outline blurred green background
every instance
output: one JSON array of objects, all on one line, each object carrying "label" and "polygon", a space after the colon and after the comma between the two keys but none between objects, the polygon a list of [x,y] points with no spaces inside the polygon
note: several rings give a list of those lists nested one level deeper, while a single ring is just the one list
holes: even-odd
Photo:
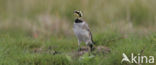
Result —
[{"label": "blurred green background", "polygon": [[[156,47],[155,49],[156,43],[156,32],[155,34],[156,28],[156,0],[0,0],[0,65],[138,65],[134,64],[125,63],[121,64],[120,61],[122,57],[123,52],[129,55],[131,53],[138,54],[142,50],[144,50],[143,56],[144,55],[150,56],[151,55],[156,57]],[[73,10],[81,10],[84,14],[83,18],[89,25],[93,34],[93,39],[97,42],[97,46],[103,45],[108,47],[112,50],[110,54],[102,55],[98,55],[91,60],[89,59],[86,61],[80,61],[77,59],[70,58],[70,53],[68,57],[68,52],[72,52],[72,51],[77,49],[77,40],[74,34],[72,29],[74,21]],[[57,55],[52,55],[53,50],[64,53]],[[141,64],[144,65],[155,65],[153,64]],[[71,60],[68,59],[73,59]]]},{"label": "blurred green background", "polygon": [[0,0],[0,29],[4,29],[4,30],[12,28],[16,31],[19,27],[27,32],[40,33],[48,35],[55,34],[60,35],[60,33],[70,35],[72,31],[72,25],[74,21],[73,12],[75,10],[79,10],[83,11],[84,15],[83,19],[85,19],[93,31],[94,31],[94,29],[104,30],[109,28],[114,29],[114,28],[118,28],[118,30],[133,30],[137,28],[141,28],[147,30],[151,29],[150,30],[154,31],[155,29],[156,15],[156,4],[155,0],[97,0],[99,1],[91,0],[92,1],[86,0],[77,0],[79,1],[71,0],[65,0],[67,1],[59,0],[11,0]]}]

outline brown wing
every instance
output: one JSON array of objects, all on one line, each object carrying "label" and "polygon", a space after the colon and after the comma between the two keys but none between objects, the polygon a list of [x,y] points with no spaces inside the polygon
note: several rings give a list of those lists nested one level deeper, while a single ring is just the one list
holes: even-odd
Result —
[{"label": "brown wing", "polygon": [[92,38],[92,34],[87,23],[86,22],[83,26],[83,29],[86,29],[89,33],[89,38],[91,39],[92,43],[94,43]]}]

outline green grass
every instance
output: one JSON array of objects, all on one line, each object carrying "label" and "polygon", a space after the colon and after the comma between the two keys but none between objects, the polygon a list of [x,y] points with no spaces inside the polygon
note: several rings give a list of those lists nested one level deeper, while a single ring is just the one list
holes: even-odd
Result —
[{"label": "green grass", "polygon": [[[156,32],[155,34],[156,28],[156,0],[97,0],[99,1],[93,0],[11,0],[0,0],[0,65],[138,65],[134,64],[125,63],[121,64],[122,54],[123,52],[130,56],[131,52],[135,54],[140,53],[143,48],[144,50],[143,55],[151,56],[149,55],[156,56],[156,47],[155,49],[156,43]],[[82,60],[79,59],[82,57],[74,58],[70,55],[77,50],[77,40],[73,33],[72,29],[72,25],[74,20],[73,13],[74,10],[81,10],[84,14],[83,18],[89,25],[93,34],[93,38],[96,42],[96,46],[105,46],[111,48],[111,53],[105,54],[104,55],[99,53],[94,57],[90,60],[88,52],[82,56],[86,58]],[[154,64],[142,64],[145,65],[156,65]],[[55,51],[59,54],[54,55]],[[81,44],[84,45],[86,44]]]},{"label": "green grass", "polygon": [[[115,34],[113,31],[109,31],[99,34],[94,34],[94,40],[97,41],[96,46],[98,46],[103,45],[108,47],[111,49],[111,53],[105,54],[99,54],[95,56],[95,57],[91,59],[81,60],[78,58],[71,58],[71,56],[67,54],[77,50],[77,41],[75,37],[70,38],[62,37],[52,37],[48,40],[40,38],[35,39],[27,35],[27,33],[26,33],[15,35],[15,33],[1,33],[0,36],[0,65],[127,65],[127,62],[126,64],[124,63],[122,64],[120,63],[122,58],[122,53],[126,53],[129,57],[131,53],[137,54],[140,53],[143,48],[144,48],[144,50],[143,55],[147,55],[148,56],[153,55],[151,56],[156,56],[156,51],[155,53],[156,47],[155,49],[156,37],[156,33],[148,34],[150,35],[141,36],[136,34],[132,34],[125,38],[118,39],[116,38],[120,38],[121,34],[117,32]],[[54,50],[61,53],[59,54],[54,55],[50,53],[48,53]],[[42,51],[36,52],[35,53],[34,49],[39,49],[42,48]],[[142,64],[145,65],[155,65],[153,64]],[[138,65],[136,64],[130,64],[133,65]],[[21,31],[22,32],[17,32],[19,33],[23,32]]]}]

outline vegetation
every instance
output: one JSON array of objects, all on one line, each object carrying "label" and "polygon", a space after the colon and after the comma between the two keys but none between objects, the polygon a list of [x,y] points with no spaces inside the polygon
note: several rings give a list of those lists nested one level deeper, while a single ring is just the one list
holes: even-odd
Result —
[{"label": "vegetation", "polygon": [[[132,52],[136,55],[139,53],[146,56],[152,56],[156,57],[156,47],[155,49],[156,43],[156,35],[155,31],[156,25],[156,1],[154,0],[97,0],[99,1],[93,0],[43,0],[0,0],[0,65],[140,65],[133,63],[134,64],[128,63],[121,63],[122,53],[126,53],[129,57]],[[96,43],[96,46],[105,46],[110,48],[111,52],[104,54],[97,53],[96,55],[91,55],[91,58],[89,53],[85,53],[84,55],[77,57],[72,57],[72,53],[77,50],[77,40],[73,33],[72,28],[74,19],[73,14],[73,10],[82,10],[84,14],[84,18],[91,28],[93,34],[93,38]],[[155,65],[155,63],[151,64],[147,63],[143,63],[142,65]],[[84,45],[86,44],[81,44]]]}]

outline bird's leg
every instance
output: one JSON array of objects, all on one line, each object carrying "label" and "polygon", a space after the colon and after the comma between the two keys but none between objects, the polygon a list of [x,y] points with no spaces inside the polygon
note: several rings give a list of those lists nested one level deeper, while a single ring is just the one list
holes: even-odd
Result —
[{"label": "bird's leg", "polygon": [[80,45],[81,43],[78,39],[78,51],[82,50],[81,49]]},{"label": "bird's leg", "polygon": [[91,52],[91,50],[89,44],[87,46],[89,52]]},{"label": "bird's leg", "polygon": [[90,52],[91,51],[89,42],[87,41],[86,43],[88,51]]}]

